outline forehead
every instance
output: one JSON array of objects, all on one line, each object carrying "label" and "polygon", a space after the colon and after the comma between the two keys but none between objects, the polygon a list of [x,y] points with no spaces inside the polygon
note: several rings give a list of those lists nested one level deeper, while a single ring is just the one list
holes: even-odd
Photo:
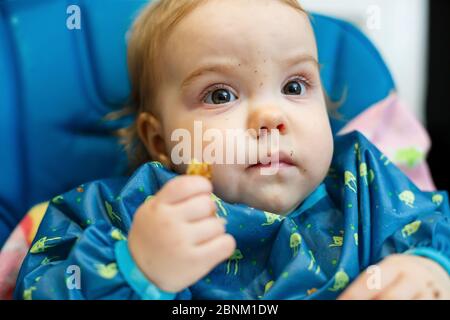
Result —
[{"label": "forehead", "polygon": [[306,14],[278,0],[208,0],[190,13],[180,21],[170,34],[165,46],[163,56],[166,61],[166,66],[174,73],[183,73],[193,69],[196,65],[211,59],[217,59],[232,63],[240,63],[244,64],[257,63],[263,60],[277,61],[298,54],[304,54],[317,58],[317,51],[313,32]]}]

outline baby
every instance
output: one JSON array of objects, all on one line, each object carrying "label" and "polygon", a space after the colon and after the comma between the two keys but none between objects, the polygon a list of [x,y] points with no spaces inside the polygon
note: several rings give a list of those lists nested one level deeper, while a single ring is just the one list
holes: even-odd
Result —
[{"label": "baby", "polygon": [[[134,25],[129,38],[129,66],[132,83],[131,109],[137,115],[134,125],[123,132],[137,171],[130,179],[112,179],[86,184],[53,200],[19,276],[16,298],[97,299],[101,298],[188,299],[335,299],[450,299],[448,199],[446,193],[425,193],[420,191],[358,132],[333,139],[320,77],[316,43],[308,16],[295,0],[161,0],[144,9]],[[198,122],[204,131],[213,130],[215,137],[225,137],[228,129],[237,132],[236,140],[249,142],[247,148],[238,148],[237,153],[246,156],[244,162],[211,163],[211,181],[201,176],[184,175],[191,157],[206,162],[203,155],[209,145],[202,145],[199,156],[194,143]],[[192,137],[187,150],[177,154],[180,140],[175,138],[180,129]],[[216,145],[215,152],[231,153],[224,140]],[[276,146],[261,154],[268,140],[276,140]],[[262,169],[274,169],[265,175]]]}]

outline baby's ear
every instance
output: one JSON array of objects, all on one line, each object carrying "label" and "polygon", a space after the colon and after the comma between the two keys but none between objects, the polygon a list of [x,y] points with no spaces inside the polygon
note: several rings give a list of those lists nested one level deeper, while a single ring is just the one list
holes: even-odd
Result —
[{"label": "baby's ear", "polygon": [[168,168],[171,168],[171,162],[169,157],[166,152],[166,147],[163,136],[162,127],[160,121],[152,114],[148,112],[143,112],[138,115],[137,121],[137,131],[140,138],[142,142],[145,146],[152,160],[161,162],[165,166]]}]

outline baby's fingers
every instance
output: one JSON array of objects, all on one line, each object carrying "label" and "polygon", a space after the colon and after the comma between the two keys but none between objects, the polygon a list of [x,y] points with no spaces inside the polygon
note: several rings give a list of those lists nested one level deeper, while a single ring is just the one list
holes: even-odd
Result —
[{"label": "baby's fingers", "polygon": [[223,218],[211,217],[191,224],[190,230],[191,230],[193,240],[195,244],[200,244],[225,234],[225,226],[226,222]]},{"label": "baby's fingers", "polygon": [[415,300],[449,300],[450,298],[450,294],[448,288],[444,287],[446,286],[441,284],[431,282],[427,282],[423,289],[418,292],[413,298]]},{"label": "baby's fingers", "polygon": [[198,253],[206,259],[207,259],[207,267],[209,271],[217,265],[230,257],[234,252],[236,248],[236,242],[234,238],[229,234],[225,234],[215,238],[210,241],[206,242],[198,247]]},{"label": "baby's fingers", "polygon": [[171,180],[159,191],[157,195],[161,202],[171,204],[175,204],[186,200],[198,195],[203,194],[210,194],[212,191],[212,183],[203,177],[199,176],[180,176]]},{"label": "baby's fingers", "polygon": [[191,198],[188,200],[178,204],[175,206],[178,218],[183,221],[190,222],[194,223],[194,222],[213,217],[215,217],[215,213],[217,208],[214,202],[211,198],[210,194],[203,194]]},{"label": "baby's fingers", "polygon": [[391,285],[380,292],[374,299],[381,300],[411,300],[420,295],[425,293],[426,291],[425,287],[421,287],[419,283],[413,281],[404,276],[400,276]]}]

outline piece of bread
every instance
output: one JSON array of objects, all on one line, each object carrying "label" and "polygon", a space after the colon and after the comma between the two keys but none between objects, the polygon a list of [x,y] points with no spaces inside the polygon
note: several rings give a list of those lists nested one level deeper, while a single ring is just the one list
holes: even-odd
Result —
[{"label": "piece of bread", "polygon": [[199,175],[211,180],[212,176],[212,168],[211,164],[198,162],[197,160],[193,159],[191,163],[189,165],[186,172],[187,175]]}]

